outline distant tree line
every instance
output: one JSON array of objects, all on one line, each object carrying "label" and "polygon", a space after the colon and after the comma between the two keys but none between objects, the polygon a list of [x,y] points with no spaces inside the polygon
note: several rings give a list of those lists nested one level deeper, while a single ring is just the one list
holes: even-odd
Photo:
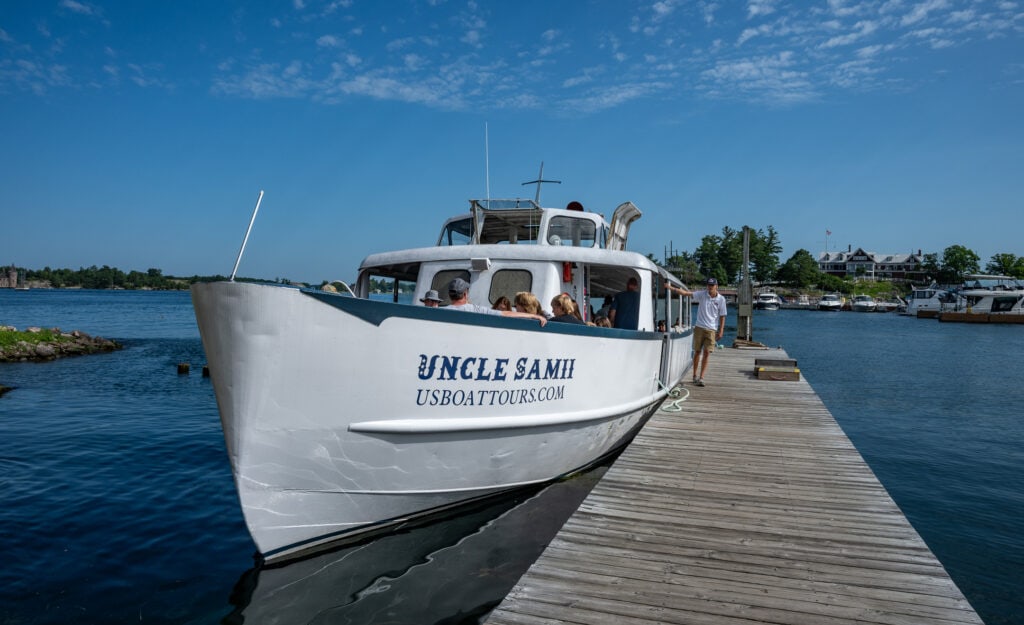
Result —
[{"label": "distant tree line", "polygon": [[[852,292],[855,286],[850,279],[837,277],[820,271],[817,258],[805,249],[798,249],[785,263],[780,263],[781,241],[777,231],[770,225],[764,230],[750,228],[749,263],[749,274],[754,284],[774,284],[800,289],[814,288],[826,291]],[[714,277],[722,284],[735,284],[743,277],[743,228],[735,229],[725,226],[720,235],[705,235],[695,251],[677,253],[665,259],[666,266],[687,284],[699,284],[709,277]],[[935,253],[923,255],[922,271],[931,279],[942,284],[959,284],[965,274],[980,273],[980,257],[972,250],[961,245],[953,245],[946,248],[941,256]],[[1011,276],[1024,279],[1024,258],[1008,253],[1000,253],[992,256],[984,269],[987,273]]]},{"label": "distant tree line", "polygon": [[192,283],[203,281],[227,280],[225,276],[199,276],[183,277],[165,276],[160,269],[150,268],[146,272],[134,271],[125,272],[119,269],[107,266],[98,267],[94,266],[73,270],[68,268],[58,269],[44,268],[40,270],[18,268],[19,275],[23,275],[26,283],[44,283],[54,288],[114,289],[135,290],[141,289],[160,290],[184,290],[189,288]]},{"label": "distant tree line", "polygon": [[[766,229],[750,230],[749,270],[752,281],[761,284],[775,284],[795,288],[815,288],[825,291],[853,292],[852,281],[820,272],[816,258],[807,250],[799,249],[785,263],[780,263],[781,241],[777,231],[770,225]],[[226,280],[223,275],[181,277],[165,276],[160,269],[150,268],[145,271],[125,271],[105,265],[101,267],[93,266],[76,270],[44,268],[40,270],[17,268],[25,283],[45,283],[54,288],[185,290],[193,283]],[[721,284],[735,284],[743,275],[743,228],[723,227],[721,235],[705,235],[695,251],[677,253],[665,259],[665,265],[687,284],[698,284],[708,277],[715,277]],[[951,245],[941,254],[924,254],[922,269],[929,278],[941,284],[959,284],[965,274],[980,273],[980,257],[972,250],[960,245]],[[1024,257],[1008,253],[994,254],[985,266],[985,272],[1024,279]],[[389,293],[393,281],[371,279],[370,289]],[[403,292],[411,292],[413,285],[401,283],[399,289]],[[276,283],[292,283],[287,278],[274,278]],[[237,277],[238,281],[267,281],[258,279]]]}]

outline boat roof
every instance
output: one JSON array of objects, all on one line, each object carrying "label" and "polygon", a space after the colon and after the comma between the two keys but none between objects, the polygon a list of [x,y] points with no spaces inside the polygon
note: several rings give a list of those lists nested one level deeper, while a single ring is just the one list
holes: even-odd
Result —
[{"label": "boat roof", "polygon": [[493,260],[573,262],[580,263],[628,266],[637,269],[657,270],[659,267],[648,258],[636,252],[576,247],[482,244],[476,245],[426,247],[371,254],[364,259],[360,266],[360,270],[383,265],[392,265],[403,262],[420,263],[424,262],[482,258]]}]

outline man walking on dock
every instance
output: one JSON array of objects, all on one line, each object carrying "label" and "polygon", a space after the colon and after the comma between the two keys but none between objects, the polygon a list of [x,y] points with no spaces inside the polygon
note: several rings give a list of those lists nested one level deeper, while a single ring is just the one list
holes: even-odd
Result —
[{"label": "man walking on dock", "polygon": [[723,337],[725,321],[727,314],[727,307],[725,298],[718,291],[718,284],[716,278],[710,277],[706,280],[707,289],[697,291],[690,291],[665,283],[666,290],[671,291],[683,296],[692,296],[699,304],[693,339],[693,383],[697,386],[705,387],[704,376],[708,363],[708,359],[718,340]]}]

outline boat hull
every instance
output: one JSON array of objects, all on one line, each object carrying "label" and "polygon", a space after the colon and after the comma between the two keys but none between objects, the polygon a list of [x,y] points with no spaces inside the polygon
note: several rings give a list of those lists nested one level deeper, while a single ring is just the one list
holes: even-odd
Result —
[{"label": "boat hull", "polygon": [[613,330],[550,323],[542,330],[535,321],[379,302],[283,286],[220,282],[193,286],[193,301],[217,399],[228,452],[245,519],[259,551],[268,560],[281,559],[343,536],[360,533],[502,491],[553,480],[586,466],[629,441],[688,368],[693,335]]}]

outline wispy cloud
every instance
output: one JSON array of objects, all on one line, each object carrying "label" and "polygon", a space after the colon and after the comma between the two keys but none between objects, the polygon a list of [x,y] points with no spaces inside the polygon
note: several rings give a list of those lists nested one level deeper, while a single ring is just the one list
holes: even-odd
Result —
[{"label": "wispy cloud", "polygon": [[96,15],[98,12],[95,6],[73,0],[61,0],[59,6],[72,12],[84,15]]},{"label": "wispy cloud", "polygon": [[822,44],[821,48],[830,48],[851,45],[869,36],[878,29],[878,25],[875,21],[869,20],[864,20],[856,23],[851,31],[843,34],[832,37]]},{"label": "wispy cloud", "polygon": [[316,45],[320,47],[329,48],[336,48],[342,46],[342,40],[333,35],[324,35],[316,39]]},{"label": "wispy cloud", "polygon": [[950,5],[949,0],[927,0],[913,6],[909,13],[905,14],[900,21],[901,25],[906,26],[916,24],[928,18],[933,12],[947,9]]},{"label": "wispy cloud", "polygon": [[717,62],[714,67],[701,72],[702,88],[710,95],[724,97],[734,97],[741,94],[761,101],[788,104],[817,99],[820,95],[819,89],[815,87],[808,72],[799,67],[794,52],[784,51],[774,55],[747,58]]},{"label": "wispy cloud", "polygon": [[[910,74],[920,58],[959,46],[980,45],[993,38],[1024,39],[1024,12],[1018,2],[967,0],[832,0],[807,6],[781,0],[748,0],[738,8],[717,0],[649,0],[641,5],[617,8],[616,17],[582,27],[574,22],[554,23],[531,37],[511,37],[502,26],[506,6],[474,2],[456,3],[437,0],[415,4],[416,17],[388,11],[369,11],[351,0],[292,0],[290,7],[270,13],[251,7],[233,12],[220,46],[204,41],[191,44],[208,67],[209,91],[224,97],[271,98],[307,98],[327,103],[361,96],[446,109],[517,106],[593,112],[651,97],[706,97],[789,104],[813,101],[838,90],[863,90],[916,82]],[[166,89],[202,78],[201,72],[181,79],[150,48],[118,49],[118,55],[107,54],[112,27],[99,36],[88,32],[88,23],[105,19],[103,8],[86,0],[60,0],[33,27],[0,29],[0,91],[24,90],[39,93],[66,87],[95,88],[114,84]],[[232,38],[230,34],[257,30],[244,25],[246,18],[261,25],[270,36]],[[241,49],[258,41],[260,48]]]},{"label": "wispy cloud", "polygon": [[772,14],[776,11],[777,0],[748,0],[747,9],[748,18],[755,18]]},{"label": "wispy cloud", "polygon": [[565,112],[580,112],[591,113],[617,107],[634,100],[642,99],[671,88],[671,84],[662,82],[648,82],[646,83],[630,83],[607,86],[593,89],[578,97],[569,98],[562,101],[560,107]]}]

